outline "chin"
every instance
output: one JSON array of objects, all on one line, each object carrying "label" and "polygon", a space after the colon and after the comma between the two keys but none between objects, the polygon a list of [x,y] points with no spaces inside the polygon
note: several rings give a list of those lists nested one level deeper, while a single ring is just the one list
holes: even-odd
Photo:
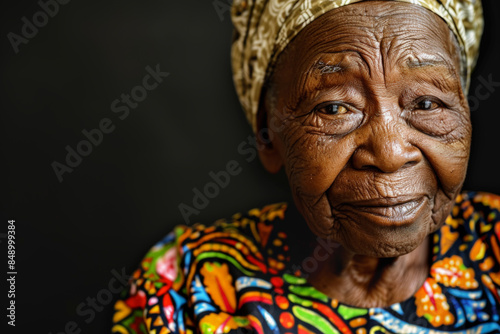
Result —
[{"label": "chin", "polygon": [[373,226],[369,229],[363,230],[358,229],[358,225],[349,220],[342,220],[337,224],[342,227],[340,233],[336,233],[336,240],[345,248],[355,254],[380,258],[398,257],[410,253],[420,246],[431,232],[432,221],[430,217],[426,219],[418,219],[412,223],[401,226]]},{"label": "chin", "polygon": [[380,258],[398,257],[410,253],[420,246],[426,239],[433,232],[439,227],[434,224],[431,207],[429,201],[425,202],[409,215],[405,215],[398,217],[386,217],[353,211],[344,207],[343,210],[332,209],[333,216],[330,220],[319,217],[308,222],[312,231],[324,231],[328,229],[328,233],[317,234],[322,237],[326,236],[339,243],[347,250],[355,254]]},{"label": "chin", "polygon": [[426,196],[419,196],[414,199],[401,201],[401,203],[358,202],[356,205],[343,203],[335,205],[331,205],[333,220],[331,231],[331,236],[349,250],[354,253],[367,256],[380,257],[395,257],[410,253],[423,243],[426,237],[436,229],[432,215],[433,202]]},{"label": "chin", "polygon": [[422,234],[417,237],[412,237],[410,240],[406,238],[402,238],[398,232],[395,232],[383,240],[378,240],[369,244],[370,240],[358,240],[351,242],[341,243],[344,247],[354,253],[361,255],[379,258],[390,258],[402,256],[412,252],[422,244],[427,236],[427,234]]}]

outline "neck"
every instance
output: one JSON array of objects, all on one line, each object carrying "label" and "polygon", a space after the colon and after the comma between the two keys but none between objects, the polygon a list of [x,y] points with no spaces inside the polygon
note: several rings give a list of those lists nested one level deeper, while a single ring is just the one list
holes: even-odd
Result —
[{"label": "neck", "polygon": [[405,300],[412,296],[422,285],[428,275],[430,264],[430,237],[427,237],[421,245],[410,253],[395,258],[378,258],[355,254],[342,247],[338,248],[329,259],[321,263],[317,270],[309,276],[308,280],[315,288],[332,298],[349,305],[360,307],[385,307]]}]

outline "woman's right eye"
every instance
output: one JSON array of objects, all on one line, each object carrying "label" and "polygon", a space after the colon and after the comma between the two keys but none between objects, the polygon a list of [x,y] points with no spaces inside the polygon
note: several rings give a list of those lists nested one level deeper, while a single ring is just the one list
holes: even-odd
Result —
[{"label": "woman's right eye", "polygon": [[308,127],[308,132],[322,135],[344,135],[354,130],[363,122],[364,116],[362,111],[349,104],[339,101],[332,101],[330,100],[316,105],[310,112],[305,115],[308,115],[302,124]]},{"label": "woman's right eye", "polygon": [[330,103],[328,104],[323,104],[315,108],[315,111],[317,111],[324,114],[331,115],[346,114],[349,110],[344,106],[340,104],[336,103]]}]

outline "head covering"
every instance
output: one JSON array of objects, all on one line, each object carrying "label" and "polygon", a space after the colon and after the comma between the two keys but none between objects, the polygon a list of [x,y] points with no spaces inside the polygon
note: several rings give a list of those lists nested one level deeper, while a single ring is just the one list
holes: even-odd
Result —
[{"label": "head covering", "polygon": [[[234,0],[231,12],[233,24],[235,29],[231,53],[234,83],[241,103],[254,132],[257,130],[257,114],[262,88],[280,54],[295,36],[305,27],[314,20],[330,10],[364,0]],[[455,35],[460,45],[462,74],[465,79],[465,92],[469,91],[470,75],[477,59],[483,27],[482,7],[480,0],[385,0],[405,2],[421,6],[435,13],[445,21]]]}]

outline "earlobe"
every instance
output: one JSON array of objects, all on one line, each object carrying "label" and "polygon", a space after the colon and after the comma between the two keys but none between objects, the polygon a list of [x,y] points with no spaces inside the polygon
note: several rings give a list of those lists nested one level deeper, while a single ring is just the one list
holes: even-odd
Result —
[{"label": "earlobe", "polygon": [[279,152],[274,144],[273,140],[269,140],[263,141],[260,137],[257,141],[259,157],[263,165],[268,172],[273,173],[278,173],[283,165],[283,162]]},{"label": "earlobe", "polygon": [[258,112],[256,140],[260,160],[264,167],[267,171],[274,174],[279,172],[283,165],[283,161],[278,146],[279,137],[278,136],[269,125],[268,114],[266,109],[263,105]]}]

